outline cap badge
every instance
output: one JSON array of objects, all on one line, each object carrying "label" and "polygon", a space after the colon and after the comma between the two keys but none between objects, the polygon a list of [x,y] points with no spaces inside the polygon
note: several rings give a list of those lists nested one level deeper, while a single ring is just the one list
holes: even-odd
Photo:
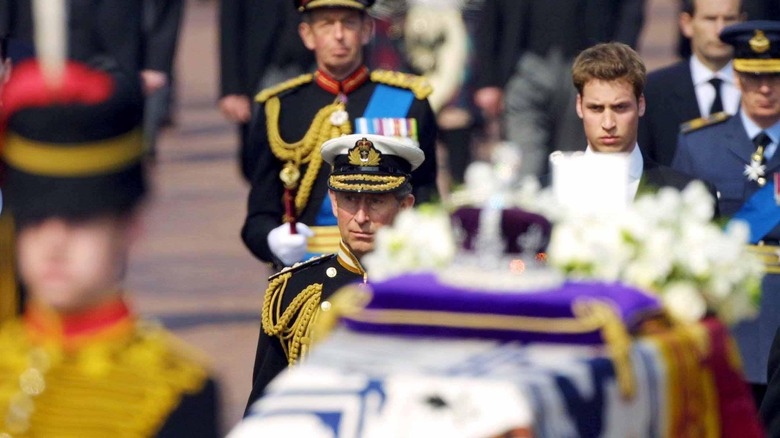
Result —
[{"label": "cap badge", "polygon": [[754,53],[764,53],[770,49],[770,41],[761,30],[755,30],[755,35],[749,40],[749,44]]},{"label": "cap badge", "polygon": [[381,161],[381,152],[376,149],[371,141],[367,140],[365,137],[356,142],[355,146],[348,151],[349,164],[357,166],[378,166]]}]

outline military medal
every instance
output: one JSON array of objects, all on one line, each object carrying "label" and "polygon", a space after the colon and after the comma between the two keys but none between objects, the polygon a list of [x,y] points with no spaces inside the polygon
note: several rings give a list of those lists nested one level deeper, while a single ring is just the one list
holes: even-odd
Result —
[{"label": "military medal", "polygon": [[766,183],[765,170],[766,172],[766,166],[762,164],[763,156],[763,147],[759,147],[751,156],[751,160],[750,164],[746,164],[743,173],[748,179],[748,180],[757,182],[759,186],[764,186]]}]

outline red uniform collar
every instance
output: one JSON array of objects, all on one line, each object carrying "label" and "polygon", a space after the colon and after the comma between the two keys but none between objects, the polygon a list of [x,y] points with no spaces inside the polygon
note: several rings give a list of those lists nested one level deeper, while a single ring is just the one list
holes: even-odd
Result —
[{"label": "red uniform collar", "polygon": [[318,85],[325,90],[335,95],[341,94],[348,94],[356,89],[364,83],[369,77],[369,69],[365,66],[361,66],[355,71],[342,81],[339,81],[334,79],[326,73],[318,69],[315,73],[315,80]]},{"label": "red uniform collar", "polygon": [[31,337],[38,342],[46,343],[51,342],[62,345],[66,349],[78,348],[86,343],[93,341],[110,339],[122,336],[132,331],[135,320],[127,305],[121,298],[117,298],[91,309],[79,313],[64,315],[52,309],[33,302],[28,305],[24,317],[25,325]]}]

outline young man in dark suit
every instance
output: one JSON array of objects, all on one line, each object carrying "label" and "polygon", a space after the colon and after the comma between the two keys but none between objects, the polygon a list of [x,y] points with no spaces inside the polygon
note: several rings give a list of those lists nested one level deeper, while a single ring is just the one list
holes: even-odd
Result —
[{"label": "young man in dark suit", "polygon": [[554,150],[575,150],[583,132],[572,107],[575,98],[574,91],[569,85],[569,77],[572,61],[578,52],[598,42],[619,41],[635,47],[644,21],[644,0],[486,0],[477,40],[477,62],[475,102],[488,117],[501,117],[506,139],[517,145],[523,154],[520,172],[537,176],[545,173],[547,153]]},{"label": "young man in dark suit", "polygon": [[661,165],[643,157],[637,139],[637,129],[640,117],[644,115],[646,106],[643,91],[646,79],[646,69],[639,55],[627,45],[620,43],[602,43],[585,50],[575,59],[572,71],[572,79],[578,93],[576,99],[576,112],[582,120],[588,145],[585,153],[620,153],[629,154],[629,190],[634,194],[647,188],[669,186],[681,190],[693,179],[666,166]]},{"label": "young man in dark suit", "polygon": [[684,0],[679,20],[681,31],[690,41],[693,52],[691,56],[672,65],[652,72],[648,75],[645,95],[647,99],[646,112],[639,125],[639,141],[646,156],[664,165],[670,165],[673,159],[681,124],[700,117],[707,117],[723,111],[729,114],[735,114],[739,105],[739,91],[736,85],[731,63],[733,48],[718,38],[720,31],[725,27],[743,20],[740,0]]}]

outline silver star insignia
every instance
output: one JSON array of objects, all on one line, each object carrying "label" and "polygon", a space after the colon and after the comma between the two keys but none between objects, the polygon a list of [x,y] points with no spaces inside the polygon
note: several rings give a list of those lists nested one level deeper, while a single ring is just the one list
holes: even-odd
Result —
[{"label": "silver star insignia", "polygon": [[766,166],[754,161],[753,160],[750,164],[746,164],[743,173],[750,181],[757,181],[759,177],[765,176],[765,170]]}]

